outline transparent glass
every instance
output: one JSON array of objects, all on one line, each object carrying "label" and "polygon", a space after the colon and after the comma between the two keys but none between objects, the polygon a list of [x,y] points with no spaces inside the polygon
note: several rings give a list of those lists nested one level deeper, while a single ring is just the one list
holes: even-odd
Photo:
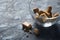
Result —
[{"label": "transparent glass", "polygon": [[[30,8],[29,6],[32,17],[36,23],[43,26],[44,27],[49,27],[58,22],[60,17],[60,16],[58,16],[54,19],[56,20],[52,20],[52,16],[51,18],[45,18],[48,20],[46,22],[42,22],[36,19],[35,17],[36,13],[35,15],[33,9],[35,8],[39,8],[39,10],[42,9],[40,10],[45,10],[48,6],[52,6],[52,12],[53,16],[55,14],[53,13],[60,12],[59,9],[60,11],[60,1],[58,0],[31,0],[30,3]],[[41,19],[41,18],[40,17],[40,19]]]}]

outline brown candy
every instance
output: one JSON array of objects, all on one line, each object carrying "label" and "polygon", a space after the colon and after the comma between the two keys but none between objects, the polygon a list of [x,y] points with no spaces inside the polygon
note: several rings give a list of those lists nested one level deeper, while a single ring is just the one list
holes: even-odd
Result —
[{"label": "brown candy", "polygon": [[47,10],[45,12],[48,17],[52,17],[52,11],[51,13],[52,9],[52,6],[48,6]]},{"label": "brown candy", "polygon": [[39,11],[38,7],[37,9],[36,7],[34,10],[33,8],[34,13],[38,13]]},{"label": "brown candy", "polygon": [[58,12],[54,14],[53,17],[55,17],[59,16],[59,13]]},{"label": "brown candy", "polygon": [[45,12],[41,10],[37,13],[40,15],[44,13]]},{"label": "brown candy", "polygon": [[40,33],[38,29],[36,28],[34,28],[34,34],[37,36],[39,36]]},{"label": "brown candy", "polygon": [[47,11],[48,13],[52,11],[52,6],[48,6]]},{"label": "brown candy", "polygon": [[37,13],[36,12],[35,18],[38,19],[39,18],[39,14]]},{"label": "brown candy", "polygon": [[32,29],[32,25],[30,23],[26,22],[25,22],[21,25],[23,25],[23,30],[28,32],[28,31]]}]

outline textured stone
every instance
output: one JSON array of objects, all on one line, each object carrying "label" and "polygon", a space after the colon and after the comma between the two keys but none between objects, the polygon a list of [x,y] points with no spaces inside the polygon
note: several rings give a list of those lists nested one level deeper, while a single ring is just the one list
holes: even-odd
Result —
[{"label": "textured stone", "polygon": [[[30,13],[33,13],[32,11],[30,11],[30,8],[32,10],[33,8],[38,7],[38,8],[45,9],[46,7],[51,4],[53,6],[53,10],[54,12],[57,12],[57,11],[60,12],[60,0],[0,0],[0,26],[2,25],[6,25],[6,26],[0,27],[0,40],[40,40],[41,39],[41,40],[45,40],[46,38],[45,39],[42,39],[42,38],[37,38],[35,36],[31,34],[31,35],[29,34],[29,38],[26,38],[26,35],[25,35],[26,33],[21,30],[22,28],[19,28],[23,26],[20,26],[22,22],[23,23],[24,21],[28,21],[33,24],[34,21],[33,20],[30,14]],[[16,17],[18,17],[17,19]],[[49,38],[48,40],[50,40]],[[29,5],[30,4],[30,6]],[[30,17],[28,18],[28,17]],[[6,24],[6,23],[8,23]],[[29,16],[30,15],[30,16]],[[60,23],[60,22],[59,22]],[[59,24],[60,25],[60,24]],[[59,28],[60,28],[60,27]],[[60,29],[59,29],[60,30]],[[58,40],[58,39],[57,39]]]}]

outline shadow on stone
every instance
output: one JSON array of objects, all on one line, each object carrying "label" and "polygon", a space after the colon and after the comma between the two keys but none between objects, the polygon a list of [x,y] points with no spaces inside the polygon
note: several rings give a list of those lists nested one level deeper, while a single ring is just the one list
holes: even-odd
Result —
[{"label": "shadow on stone", "polygon": [[46,27],[46,28],[41,25],[39,25],[35,23],[34,25],[36,29],[37,28],[38,28],[40,32],[39,38],[41,38],[50,39],[50,38],[55,40],[56,39],[57,40],[59,38],[60,40],[59,36],[60,37],[59,31],[58,30],[58,26],[57,25],[59,24],[55,24],[49,27]]}]

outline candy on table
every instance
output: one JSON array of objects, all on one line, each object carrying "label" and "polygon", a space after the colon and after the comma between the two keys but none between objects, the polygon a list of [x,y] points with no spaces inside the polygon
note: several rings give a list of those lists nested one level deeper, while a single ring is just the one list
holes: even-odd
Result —
[{"label": "candy on table", "polygon": [[30,32],[28,31],[32,29],[32,25],[30,23],[26,22],[25,22],[21,25],[23,26],[23,30],[28,32]]},{"label": "candy on table", "polygon": [[34,28],[34,34],[37,36],[39,36],[40,33],[38,29],[36,28]]}]

